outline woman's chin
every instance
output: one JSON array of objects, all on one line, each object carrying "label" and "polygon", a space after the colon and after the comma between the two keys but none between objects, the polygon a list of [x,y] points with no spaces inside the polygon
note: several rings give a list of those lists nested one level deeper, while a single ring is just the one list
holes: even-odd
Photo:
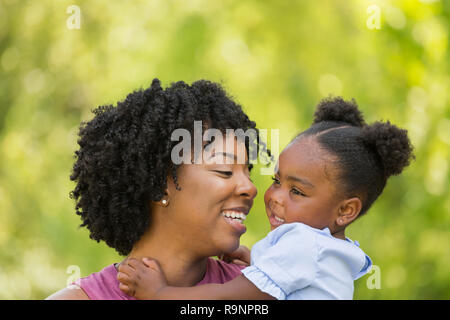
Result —
[{"label": "woman's chin", "polygon": [[240,242],[240,237],[236,237],[238,238],[231,238],[227,241],[222,243],[221,247],[223,252],[225,253],[229,253],[233,252],[239,248]]}]

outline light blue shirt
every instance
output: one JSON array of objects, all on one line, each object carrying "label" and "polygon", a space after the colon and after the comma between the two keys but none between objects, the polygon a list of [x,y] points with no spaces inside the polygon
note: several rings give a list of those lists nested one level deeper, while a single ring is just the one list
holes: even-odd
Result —
[{"label": "light blue shirt", "polygon": [[322,230],[313,228],[301,223],[288,223],[280,226],[268,233],[268,235],[253,246],[251,252],[251,265],[241,271],[245,276],[262,291],[280,300],[348,299],[353,299],[354,281],[368,272],[372,265],[372,261],[359,247],[358,242],[348,239],[344,240],[333,237],[328,228]]}]

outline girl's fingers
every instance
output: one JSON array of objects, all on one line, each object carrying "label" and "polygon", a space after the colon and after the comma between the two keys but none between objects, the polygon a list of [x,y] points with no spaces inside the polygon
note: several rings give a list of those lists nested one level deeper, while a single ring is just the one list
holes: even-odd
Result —
[{"label": "girl's fingers", "polygon": [[135,292],[135,291],[131,289],[128,285],[121,283],[119,283],[119,289],[126,294],[130,296],[134,296]]},{"label": "girl's fingers", "polygon": [[155,260],[150,258],[143,258],[143,261],[145,265],[152,269],[159,271],[161,270],[160,267],[159,263]]},{"label": "girl's fingers", "polygon": [[231,261],[231,260],[230,256],[229,256],[225,254],[224,254],[220,257],[220,261],[221,260],[225,262],[230,263]]},{"label": "girl's fingers", "polygon": [[118,269],[119,272],[124,273],[129,276],[132,275],[135,271],[136,270],[127,264],[123,263],[122,265],[121,263]]},{"label": "girl's fingers", "polygon": [[230,262],[237,265],[248,266],[250,265],[246,262],[238,259],[235,259]]},{"label": "girl's fingers", "polygon": [[119,289],[124,292],[127,293],[129,292],[129,286],[125,284],[121,283],[119,283]]},{"label": "girl's fingers", "polygon": [[127,266],[128,264],[131,268],[135,269],[138,269],[140,265],[140,261],[136,259],[132,258],[130,258],[126,260],[127,262]]},{"label": "girl's fingers", "polygon": [[122,272],[118,272],[117,277],[117,278],[120,283],[127,284],[131,282],[131,281],[130,277],[126,274]]}]

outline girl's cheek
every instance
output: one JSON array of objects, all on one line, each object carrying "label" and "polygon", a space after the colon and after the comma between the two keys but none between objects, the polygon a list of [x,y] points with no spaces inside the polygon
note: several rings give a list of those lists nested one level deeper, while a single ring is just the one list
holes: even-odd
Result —
[{"label": "girl's cheek", "polygon": [[267,206],[269,201],[269,200],[271,196],[272,190],[272,186],[270,186],[266,191],[264,195],[264,201]]},{"label": "girl's cheek", "polygon": [[269,188],[269,190],[268,188],[264,194],[264,204],[267,208],[269,207],[270,193],[271,193],[270,190],[272,187]]}]

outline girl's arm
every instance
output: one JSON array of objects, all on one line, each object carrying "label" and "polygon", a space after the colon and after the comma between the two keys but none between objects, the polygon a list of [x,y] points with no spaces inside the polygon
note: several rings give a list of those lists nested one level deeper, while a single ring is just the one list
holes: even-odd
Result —
[{"label": "girl's arm", "polygon": [[119,266],[118,279],[120,282],[119,288],[125,293],[138,299],[187,300],[250,300],[254,299],[261,300],[275,299],[274,297],[261,291],[250,281],[245,276],[241,275],[230,281],[223,284],[208,284],[191,287],[178,287],[168,286],[163,272],[156,260],[153,260],[144,258],[144,263],[135,259],[129,259],[124,263]]},{"label": "girl's arm", "polygon": [[180,299],[187,300],[274,300],[275,298],[268,294],[261,291],[250,281],[244,275],[239,275],[239,276],[223,284],[210,284],[200,285],[193,287],[174,287],[168,286],[164,287],[156,294],[155,299],[170,300]]}]

